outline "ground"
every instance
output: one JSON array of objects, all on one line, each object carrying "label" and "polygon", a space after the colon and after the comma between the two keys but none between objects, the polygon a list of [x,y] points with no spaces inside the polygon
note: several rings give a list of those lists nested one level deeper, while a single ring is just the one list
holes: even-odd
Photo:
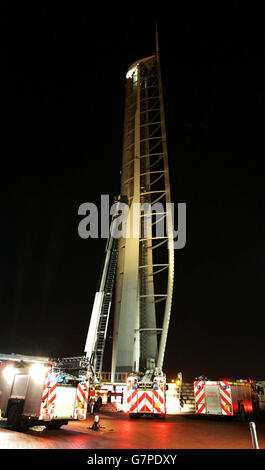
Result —
[{"label": "ground", "polygon": [[249,425],[250,419],[256,423],[258,441],[260,449],[265,449],[265,416],[250,418],[244,423],[225,417],[210,417],[187,414],[172,415],[163,420],[149,418],[131,419],[125,414],[100,412],[99,414],[101,427],[99,431],[94,431],[88,428],[94,423],[94,418],[90,415],[86,421],[72,422],[58,430],[51,430],[19,432],[7,429],[1,425],[0,434],[0,449],[251,449],[252,447]]}]

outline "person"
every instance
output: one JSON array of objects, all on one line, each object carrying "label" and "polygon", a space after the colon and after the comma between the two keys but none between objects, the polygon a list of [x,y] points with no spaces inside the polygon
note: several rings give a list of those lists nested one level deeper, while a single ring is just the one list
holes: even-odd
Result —
[{"label": "person", "polygon": [[111,403],[111,391],[108,391],[107,396],[107,402],[110,403]]}]

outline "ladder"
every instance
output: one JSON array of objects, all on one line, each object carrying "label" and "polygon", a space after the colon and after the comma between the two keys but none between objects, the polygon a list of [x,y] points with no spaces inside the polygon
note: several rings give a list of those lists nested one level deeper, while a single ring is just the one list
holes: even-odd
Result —
[{"label": "ladder", "polygon": [[121,209],[121,203],[127,203],[127,198],[120,196],[115,201],[117,205],[116,213],[112,217],[111,228],[105,251],[106,252],[104,266],[99,290],[95,296],[94,304],[91,316],[85,348],[86,353],[94,372],[96,381],[100,381],[103,362],[104,351],[111,306],[114,285],[116,270],[118,255],[118,242],[117,233],[115,234],[120,222],[118,217]]},{"label": "ladder", "polygon": [[97,377],[99,380],[101,374],[103,362],[103,358],[106,338],[108,323],[112,299],[115,276],[117,263],[118,251],[118,240],[113,238],[109,264],[106,279],[103,297],[99,317],[96,339],[94,354],[94,370]]}]

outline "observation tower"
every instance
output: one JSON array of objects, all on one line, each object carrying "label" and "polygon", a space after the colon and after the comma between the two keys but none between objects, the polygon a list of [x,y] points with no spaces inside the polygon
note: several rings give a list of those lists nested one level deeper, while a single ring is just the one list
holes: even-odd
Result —
[{"label": "observation tower", "polygon": [[119,239],[114,302],[114,320],[111,381],[115,382],[119,373],[130,373],[158,367],[162,369],[170,318],[173,290],[174,266],[173,220],[171,201],[166,135],[158,37],[156,30],[156,54],[138,60],[131,65],[126,74],[126,83],[121,186],[120,194],[127,197],[129,208],[127,235]]}]

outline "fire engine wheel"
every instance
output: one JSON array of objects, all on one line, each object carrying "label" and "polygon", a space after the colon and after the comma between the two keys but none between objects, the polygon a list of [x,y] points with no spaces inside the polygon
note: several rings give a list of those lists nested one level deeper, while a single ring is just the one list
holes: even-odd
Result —
[{"label": "fire engine wheel", "polygon": [[135,419],[139,418],[139,414],[137,413],[129,413],[129,418],[131,419]]},{"label": "fire engine wheel", "polygon": [[20,418],[20,414],[18,406],[16,404],[12,404],[14,405],[11,405],[8,412],[7,421],[7,426],[11,428],[14,428],[18,426],[19,424]]},{"label": "fire engine wheel", "polygon": [[51,425],[47,426],[46,424],[46,428],[49,430],[53,430],[60,429],[62,425]]},{"label": "fire engine wheel", "polygon": [[60,426],[67,425],[68,423],[68,421],[58,421],[60,422],[56,422],[46,423],[45,425],[47,429],[59,429],[62,427]]},{"label": "fire engine wheel", "polygon": [[157,414],[159,415],[154,415],[154,417],[156,417],[161,420],[165,420],[165,416],[166,418],[165,414]]}]

